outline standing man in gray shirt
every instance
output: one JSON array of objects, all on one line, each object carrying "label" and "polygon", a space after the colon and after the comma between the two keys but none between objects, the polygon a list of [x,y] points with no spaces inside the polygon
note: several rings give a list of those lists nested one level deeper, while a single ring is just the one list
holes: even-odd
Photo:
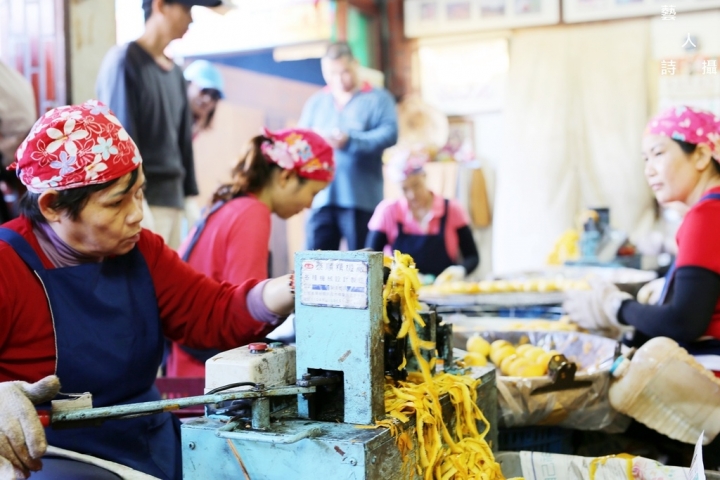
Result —
[{"label": "standing man in gray shirt", "polygon": [[191,7],[196,5],[210,7],[221,5],[221,0],[142,0],[145,19],[145,33],[137,40],[113,49],[106,55],[99,73],[96,86],[98,99],[108,105],[136,143],[143,159],[144,172],[147,180],[145,196],[150,207],[154,231],[163,237],[168,245],[173,249],[179,248],[185,199],[198,194],[192,146],[192,119],[183,72],[164,52],[170,42],[183,36],[192,22]]}]

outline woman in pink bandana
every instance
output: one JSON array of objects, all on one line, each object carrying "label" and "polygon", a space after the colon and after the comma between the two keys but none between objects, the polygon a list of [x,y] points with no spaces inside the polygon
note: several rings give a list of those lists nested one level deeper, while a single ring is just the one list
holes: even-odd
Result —
[{"label": "woman in pink bandana", "polygon": [[[269,246],[271,231],[271,213],[285,220],[311,206],[314,196],[328,185],[334,174],[333,150],[321,137],[309,130],[292,129],[274,133],[267,130],[250,141],[246,152],[232,171],[232,181],[220,187],[215,193],[208,213],[191,232],[179,250],[181,257],[197,270],[216,280],[239,284],[251,278],[264,279],[269,277]],[[196,350],[174,343],[167,364],[167,375],[173,377],[205,377],[205,360],[216,354],[218,350]]]},{"label": "woman in pink bandana", "polygon": [[590,292],[575,292],[564,305],[571,319],[586,328],[616,330],[622,326],[632,326],[635,330],[633,343],[638,345],[654,337],[669,337],[682,345],[711,371],[720,372],[720,117],[708,112],[685,106],[678,106],[664,111],[649,122],[642,141],[642,148],[646,178],[659,203],[681,202],[688,206],[689,210],[677,234],[678,253],[673,267],[667,276],[664,288],[657,305],[643,305],[610,284],[599,284]]},{"label": "woman in pink bandana", "polygon": [[[21,201],[22,216],[0,227],[0,408],[0,478],[22,478],[41,467],[40,459],[48,444],[118,463],[160,479],[182,478],[179,421],[168,413],[104,424],[100,427],[65,430],[42,429],[33,405],[48,401],[58,392],[57,377],[61,381],[63,394],[92,392],[94,407],[160,400],[154,381],[167,338],[194,348],[233,348],[264,337],[290,313],[294,304],[289,277],[263,281],[249,277],[241,284],[220,283],[194,270],[167,247],[159,236],[141,228],[144,176],[137,147],[114,115],[100,102],[56,108],[39,119],[16,153],[16,162],[11,166],[29,190]],[[53,474],[55,467],[48,466],[40,475]]]},{"label": "woman in pink bandana", "polygon": [[[637,302],[629,295],[620,291],[612,284],[596,283],[591,291],[571,293],[564,306],[571,319],[585,328],[607,331],[617,336],[620,328],[635,329],[632,338],[626,342],[638,347],[654,337],[668,337],[686,349],[700,364],[720,377],[720,116],[684,105],[665,110],[649,122],[642,140],[642,152],[647,180],[659,203],[682,202],[689,208],[676,236],[678,251],[675,262],[668,274],[657,305],[648,305]],[[670,439],[634,420],[624,435],[655,447],[668,456],[668,464],[686,466],[693,449],[691,445]],[[720,465],[720,435],[702,448],[705,469],[717,469]],[[666,404],[668,399],[658,398],[658,405]],[[668,411],[666,418],[675,419]]]}]

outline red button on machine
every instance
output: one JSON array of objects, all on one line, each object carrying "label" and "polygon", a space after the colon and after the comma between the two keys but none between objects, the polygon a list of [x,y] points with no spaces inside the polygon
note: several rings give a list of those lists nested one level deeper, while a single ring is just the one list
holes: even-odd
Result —
[{"label": "red button on machine", "polygon": [[248,346],[251,353],[263,353],[267,351],[268,347],[267,343],[258,342],[256,343],[250,343]]}]

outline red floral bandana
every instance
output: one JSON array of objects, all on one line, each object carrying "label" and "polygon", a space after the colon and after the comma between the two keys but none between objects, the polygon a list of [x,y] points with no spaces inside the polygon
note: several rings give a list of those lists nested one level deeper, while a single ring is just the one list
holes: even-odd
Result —
[{"label": "red floral bandana", "polygon": [[41,193],[52,188],[59,191],[95,184],[101,184],[120,177],[138,168],[142,160],[136,145],[108,107],[95,99],[83,104],[59,107],[49,111],[36,122],[31,131],[16,152],[16,160],[7,170],[14,169],[23,184],[33,193]]}]

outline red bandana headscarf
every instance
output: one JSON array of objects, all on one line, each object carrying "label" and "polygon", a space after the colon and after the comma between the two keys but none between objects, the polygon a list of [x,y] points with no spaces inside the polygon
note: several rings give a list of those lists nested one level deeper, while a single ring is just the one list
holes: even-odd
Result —
[{"label": "red bandana headscarf", "polygon": [[94,99],[81,105],[64,106],[50,110],[39,119],[16,152],[16,160],[8,169],[14,169],[22,183],[33,193],[41,193],[49,189],[66,190],[96,184],[101,184],[120,177],[138,168],[142,160],[136,145],[108,107]]},{"label": "red bandana headscarf", "polygon": [[678,106],[665,110],[652,119],[646,127],[646,134],[657,135],[663,135],[678,140],[697,145],[702,144],[708,145],[715,160],[720,162],[720,117],[710,112],[687,106]]},{"label": "red bandana headscarf", "polygon": [[264,155],[271,161],[286,170],[293,170],[301,177],[326,182],[332,181],[335,168],[333,157],[333,149],[321,136],[309,130],[301,129],[289,129],[277,132],[271,132],[264,129],[263,135],[272,140],[272,142],[265,142],[261,148]]}]

